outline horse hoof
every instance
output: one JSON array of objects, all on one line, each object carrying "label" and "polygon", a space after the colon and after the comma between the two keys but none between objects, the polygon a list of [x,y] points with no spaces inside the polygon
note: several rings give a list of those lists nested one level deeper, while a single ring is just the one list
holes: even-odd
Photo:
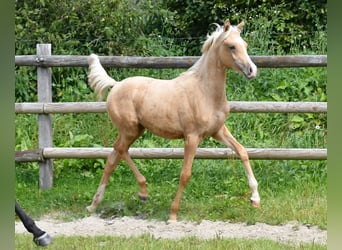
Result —
[{"label": "horse hoof", "polygon": [[166,223],[167,225],[172,224],[176,224],[177,222],[177,220],[175,219],[169,219]]},{"label": "horse hoof", "polygon": [[167,224],[173,224],[177,223],[177,215],[175,214],[170,214],[169,218],[167,222]]},{"label": "horse hoof", "polygon": [[44,234],[38,237],[33,239],[34,243],[38,246],[44,246],[48,245],[52,242],[52,238],[49,234],[45,233]]},{"label": "horse hoof", "polygon": [[260,208],[261,204],[260,206],[260,201],[256,201],[250,200],[251,201],[251,205],[256,208]]},{"label": "horse hoof", "polygon": [[146,202],[149,198],[150,197],[146,196],[139,195],[139,198],[141,202]]},{"label": "horse hoof", "polygon": [[86,210],[91,213],[95,211],[96,209],[97,208],[91,205],[89,206],[88,207],[87,205]]}]

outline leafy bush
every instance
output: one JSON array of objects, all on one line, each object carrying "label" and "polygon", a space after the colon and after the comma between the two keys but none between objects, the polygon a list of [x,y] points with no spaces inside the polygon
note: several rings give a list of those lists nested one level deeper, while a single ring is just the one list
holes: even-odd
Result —
[{"label": "leafy bush", "polygon": [[[269,34],[265,37],[260,37],[259,45],[266,46],[274,55],[274,50],[278,53],[289,53],[294,44],[298,47],[305,47],[312,49],[309,37],[318,31],[322,31],[326,32],[327,18],[327,1],[318,1],[310,0],[298,1],[272,0],[268,1],[260,0],[243,1],[239,0],[229,1],[220,0],[204,1],[190,0],[186,1],[180,0],[164,1],[166,8],[174,11],[174,19],[176,23],[174,27],[174,36],[181,38],[203,37],[207,32],[208,27],[213,23],[220,23],[228,17],[232,23],[237,23],[243,20],[248,21],[248,31],[262,31]],[[200,41],[196,40],[189,40],[190,46],[187,47],[190,53],[199,54]]]}]

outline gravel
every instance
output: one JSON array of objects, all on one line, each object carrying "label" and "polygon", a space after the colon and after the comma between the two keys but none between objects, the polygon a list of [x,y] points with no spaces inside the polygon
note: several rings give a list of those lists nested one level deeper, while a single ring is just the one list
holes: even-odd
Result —
[{"label": "gravel", "polygon": [[[218,221],[212,221],[204,220],[198,223],[187,221],[181,221],[169,224],[163,221],[139,219],[132,217],[124,217],[108,218],[104,219],[95,214],[87,217],[70,221],[65,221],[57,220],[46,216],[36,221],[36,225],[53,237],[62,235],[67,236],[92,236],[105,235],[130,237],[145,234],[149,234],[155,238],[170,239],[179,239],[185,237],[197,237],[201,239],[222,238],[268,239],[285,243],[299,244],[304,243],[327,244],[327,231],[319,229],[317,226],[303,225],[295,221],[289,222],[282,225],[270,225],[262,223],[257,223],[253,225],[248,225],[245,223],[234,223]],[[15,233],[28,233],[20,221],[15,221]]]}]

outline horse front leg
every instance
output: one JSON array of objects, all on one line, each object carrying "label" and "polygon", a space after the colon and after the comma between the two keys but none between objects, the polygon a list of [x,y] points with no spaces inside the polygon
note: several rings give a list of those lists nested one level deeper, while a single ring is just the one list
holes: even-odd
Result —
[{"label": "horse front leg", "polygon": [[201,139],[199,136],[195,135],[188,135],[185,140],[184,153],[184,159],[183,166],[180,177],[179,187],[177,193],[171,206],[171,210],[168,222],[170,223],[178,221],[177,220],[177,216],[183,191],[191,177],[191,172],[193,160],[199,143]]},{"label": "horse front leg", "polygon": [[97,191],[93,197],[92,204],[89,206],[87,206],[87,211],[91,212],[95,211],[99,203],[102,201],[104,194],[106,186],[112,173],[115,169],[120,160],[121,159],[119,154],[114,150],[108,155],[104,171],[99,185]]},{"label": "horse front leg", "polygon": [[233,136],[225,125],[221,127],[221,129],[212,137],[220,141],[226,145],[227,146],[231,148],[238,154],[244,165],[250,189],[252,193],[250,200],[252,205],[257,208],[260,207],[260,197],[258,191],[258,183],[255,177],[250,164],[248,154],[246,150]]}]

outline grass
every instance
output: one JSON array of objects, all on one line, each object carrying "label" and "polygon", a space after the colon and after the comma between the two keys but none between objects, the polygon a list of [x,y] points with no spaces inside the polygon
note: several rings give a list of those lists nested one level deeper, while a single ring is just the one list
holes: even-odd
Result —
[{"label": "grass", "polygon": [[[229,161],[227,165],[225,161],[196,160],[193,169],[193,176],[185,190],[178,219],[183,220],[201,221],[201,219],[216,220],[242,221],[252,224],[256,222],[264,222],[270,224],[278,224],[296,220],[305,224],[317,225],[322,229],[327,229],[327,195],[326,180],[326,173],[321,169],[322,174],[312,178],[304,167],[307,162],[301,161],[302,166],[292,172],[285,168],[281,169],[276,169],[278,162],[258,161],[253,161],[260,186],[260,194],[262,198],[262,209],[253,209],[249,203],[249,190],[242,165],[239,161]],[[145,164],[145,167],[139,167],[147,179],[150,198],[145,204],[140,202],[137,195],[138,188],[134,177],[126,165],[119,166],[112,176],[106,191],[104,199],[96,212],[100,213],[107,212],[109,216],[137,216],[162,220],[167,220],[171,203],[177,189],[180,170],[180,160],[143,160],[139,165]],[[17,171],[16,195],[18,200],[36,218],[44,214],[63,212],[65,220],[83,217],[88,215],[84,208],[91,202],[101,176],[101,172],[94,173],[71,170],[62,172],[54,180],[54,189],[42,191],[38,189],[38,171],[31,169]],[[317,168],[324,168],[324,161]]]},{"label": "grass", "polygon": [[[199,250],[210,249],[236,249],[271,250],[278,249],[305,250],[310,249],[314,250],[327,249],[326,246],[311,244],[290,245],[276,242],[269,240],[264,240],[260,239],[256,240],[228,239],[224,239],[200,240],[194,237],[178,240],[157,239],[148,235],[144,235],[139,237],[130,237],[129,239],[124,237],[103,236],[91,237],[61,237],[56,237],[51,245],[46,246],[44,249],[51,250],[56,249],[78,249],[81,245],[83,250],[112,249],[128,249],[141,250],[146,249],[151,250],[155,250],[159,249],[164,250],[170,249],[174,250],[193,249]],[[21,234],[16,234],[15,241],[15,249],[26,249],[24,250],[38,249],[32,241],[31,235]]]}]

